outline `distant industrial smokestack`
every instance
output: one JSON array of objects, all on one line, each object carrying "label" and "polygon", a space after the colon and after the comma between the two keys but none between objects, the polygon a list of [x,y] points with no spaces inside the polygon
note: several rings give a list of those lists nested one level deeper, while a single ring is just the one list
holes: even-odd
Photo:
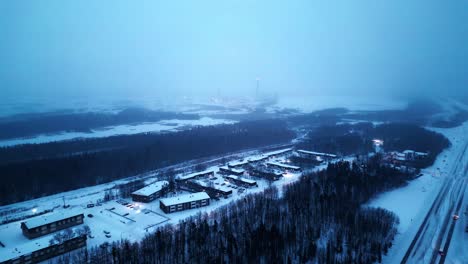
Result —
[{"label": "distant industrial smokestack", "polygon": [[256,79],[256,87],[255,96],[257,100],[259,97],[260,80],[260,79],[258,76]]}]

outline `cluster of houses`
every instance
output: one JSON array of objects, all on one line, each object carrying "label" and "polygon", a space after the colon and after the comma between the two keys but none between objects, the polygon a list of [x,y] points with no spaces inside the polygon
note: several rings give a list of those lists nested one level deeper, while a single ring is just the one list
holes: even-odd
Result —
[{"label": "cluster of houses", "polygon": [[396,165],[403,165],[419,160],[424,159],[428,157],[428,153],[423,152],[419,152],[412,150],[406,150],[402,152],[393,151],[384,153],[383,158],[386,162],[392,163]]},{"label": "cluster of houses", "polygon": [[411,173],[416,171],[414,164],[418,161],[423,160],[427,158],[429,154],[425,152],[419,152],[412,150],[406,150],[402,152],[395,151],[385,152],[384,151],[382,161],[383,163],[399,170],[402,171]]},{"label": "cluster of houses", "polygon": [[[132,201],[142,203],[149,203],[159,199],[159,206],[162,211],[167,214],[206,206],[210,205],[210,200],[230,196],[235,188],[239,191],[258,186],[257,182],[251,177],[266,179],[272,181],[281,179],[285,173],[302,171],[300,167],[284,163],[284,158],[293,153],[293,148],[287,148],[265,153],[248,158],[228,163],[217,170],[207,170],[178,176],[173,184],[179,189],[187,191],[187,194],[182,194],[172,197],[166,197],[169,190],[170,183],[164,180],[154,182],[142,188],[131,193]],[[49,242],[41,245],[36,241],[31,249],[25,250],[23,255],[18,252],[12,258],[0,263],[16,264],[40,262],[87,245],[87,235],[75,235],[62,241],[53,243]],[[29,239],[36,239],[61,230],[83,224],[84,220],[84,214],[70,214],[56,213],[51,215],[35,217],[21,223],[21,229],[24,236]],[[297,150],[296,155],[317,160],[335,158],[336,155],[302,150]],[[420,153],[407,154],[415,157]],[[282,157],[282,162],[278,161],[277,157]]]},{"label": "cluster of houses", "polygon": [[[287,148],[273,151],[261,154],[245,159],[230,162],[216,170],[207,170],[178,176],[175,181],[175,185],[179,189],[190,193],[174,197],[166,198],[161,198],[167,193],[169,184],[167,181],[162,181],[156,182],[132,193],[132,201],[148,203],[160,197],[159,206],[162,211],[166,213],[171,213],[210,205],[210,199],[218,199],[221,197],[229,197],[233,192],[233,188],[239,188],[243,189],[258,186],[256,181],[250,177],[266,179],[272,181],[281,179],[285,173],[291,172],[296,173],[301,171],[300,167],[273,160],[278,157],[286,158],[293,153],[293,148]],[[336,155],[309,151],[305,150],[297,150],[296,153],[306,158],[310,158],[315,160],[320,159],[322,160],[336,158]],[[221,185],[218,180],[222,181]]]}]

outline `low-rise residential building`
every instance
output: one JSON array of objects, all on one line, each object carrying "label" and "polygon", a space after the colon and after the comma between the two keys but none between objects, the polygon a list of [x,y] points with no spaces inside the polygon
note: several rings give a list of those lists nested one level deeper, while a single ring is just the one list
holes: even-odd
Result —
[{"label": "low-rise residential building", "polygon": [[215,172],[212,170],[207,170],[205,171],[192,173],[185,175],[180,176],[175,180],[180,181],[184,181],[192,179],[196,179],[198,178],[214,176]]},{"label": "low-rise residential building", "polygon": [[287,154],[292,152],[294,150],[291,148],[284,148],[286,149],[281,149],[264,153],[264,155],[270,158],[271,157],[273,157]]},{"label": "low-rise residential building", "polygon": [[297,166],[290,165],[277,162],[268,162],[267,164],[268,166],[283,170],[290,171],[298,172],[301,171],[301,168]]},{"label": "low-rise residential building", "polygon": [[273,170],[265,168],[261,168],[255,167],[251,169],[249,173],[250,175],[255,177],[262,178],[272,181],[275,181],[281,179],[283,176],[284,175],[280,172]]},{"label": "low-rise residential building", "polygon": [[227,167],[220,167],[219,169],[219,173],[227,175],[243,175],[245,172],[245,170],[243,169],[230,168],[226,166]]},{"label": "low-rise residential building", "polygon": [[245,187],[250,187],[257,186],[257,182],[253,180],[249,179],[248,179],[234,175],[230,175],[226,177],[227,180],[234,183],[234,184]]},{"label": "low-rise residential building", "polygon": [[211,182],[207,182],[200,180],[191,180],[184,182],[180,187],[188,191],[205,192],[212,198],[216,198],[221,196],[226,197],[232,194],[232,189],[230,189],[222,185],[216,185]]},{"label": "low-rise residential building", "polygon": [[132,198],[133,201],[147,203],[155,200],[155,199],[160,197],[165,193],[169,186],[169,182],[164,180],[162,181],[158,181],[144,187],[136,191],[131,194]]},{"label": "low-rise residential building", "polygon": [[328,153],[317,152],[313,151],[303,150],[297,150],[296,152],[298,153],[300,157],[304,158],[308,158],[316,160],[331,159],[337,158],[337,155]]},{"label": "low-rise residential building", "polygon": [[245,166],[249,163],[248,160],[238,160],[240,161],[236,161],[230,162],[228,163],[227,166],[232,169],[237,168],[241,168]]},{"label": "low-rise residential building", "polygon": [[191,209],[192,209],[210,205],[210,199],[209,195],[205,192],[198,192],[196,193],[186,194],[168,198],[160,199],[160,209],[166,213],[171,213]]},{"label": "low-rise residential building", "polygon": [[265,155],[257,155],[259,156],[252,157],[248,159],[249,164],[254,165],[255,165],[261,162],[265,161],[269,159],[269,157]]},{"label": "low-rise residential building", "polygon": [[29,219],[21,223],[21,228],[23,233],[26,237],[30,239],[39,237],[47,234],[83,223],[84,216],[81,212],[81,214],[72,213],[74,214],[66,213],[53,213],[51,214],[43,215]]},{"label": "low-rise residential building", "polygon": [[71,238],[64,241],[51,243],[47,240],[37,241],[31,241],[28,243],[15,247],[15,250],[10,253],[0,256],[0,263],[5,264],[22,264],[39,263],[79,248],[86,247],[87,241],[87,235],[82,235],[80,236],[75,236]]}]

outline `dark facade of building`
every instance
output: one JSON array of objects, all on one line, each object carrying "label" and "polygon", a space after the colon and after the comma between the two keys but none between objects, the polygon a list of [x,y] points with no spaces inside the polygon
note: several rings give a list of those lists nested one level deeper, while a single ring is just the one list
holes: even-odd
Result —
[{"label": "dark facade of building", "polygon": [[250,171],[250,175],[255,177],[262,178],[272,181],[274,181],[278,180],[284,176],[281,173],[264,170],[260,170],[260,169],[255,168]]},{"label": "dark facade of building", "polygon": [[40,216],[41,219],[34,219],[21,223],[21,228],[23,233],[26,237],[30,239],[35,238],[52,233],[53,232],[81,224],[83,223],[84,215],[82,214],[76,214],[78,215],[64,216],[57,216],[53,215],[49,217],[45,216]]},{"label": "dark facade of building", "polygon": [[242,178],[238,176],[236,176],[230,175],[232,176],[227,176],[226,179],[231,182],[232,182],[237,185],[240,186],[246,187],[250,187],[257,186],[257,184],[255,181],[247,179]]},{"label": "dark facade of building", "polygon": [[183,195],[178,197],[166,198],[160,200],[160,209],[166,213],[170,213],[202,207],[210,205],[210,198],[207,193],[203,192],[196,193]]},{"label": "dark facade of building", "polygon": [[337,158],[337,155],[333,154],[317,152],[304,150],[297,150],[297,152],[301,158],[307,158],[315,160],[327,160]]},{"label": "dark facade of building", "polygon": [[295,166],[279,163],[273,162],[269,162],[266,164],[270,167],[276,168],[282,170],[298,172],[301,171],[301,168],[297,166]]},{"label": "dark facade of building", "polygon": [[63,254],[79,248],[85,247],[87,243],[87,239],[86,235],[82,235],[84,236],[79,236],[65,241],[60,244],[56,244],[45,247],[9,260],[0,263],[1,264],[21,264],[38,263],[46,260]]},{"label": "dark facade of building", "polygon": [[238,169],[226,167],[220,167],[219,169],[221,174],[228,175],[242,175],[246,172],[245,171],[244,169]]}]

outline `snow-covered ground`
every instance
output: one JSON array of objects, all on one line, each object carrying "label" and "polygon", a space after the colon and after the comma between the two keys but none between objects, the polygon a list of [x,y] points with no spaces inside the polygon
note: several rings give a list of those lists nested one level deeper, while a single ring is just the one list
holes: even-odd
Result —
[{"label": "snow-covered ground", "polygon": [[407,102],[403,100],[378,97],[347,96],[325,96],[322,95],[318,96],[290,97],[280,97],[277,103],[269,108],[269,111],[272,111],[284,109],[295,109],[301,112],[306,113],[329,108],[346,108],[349,110],[390,110],[403,109],[407,106]]},{"label": "snow-covered ground", "polygon": [[[0,207],[1,220],[14,219],[21,216],[31,215],[35,212],[53,209],[52,215],[58,212],[75,213],[84,213],[85,217],[84,223],[90,227],[93,237],[88,239],[88,247],[96,246],[108,242],[124,238],[134,241],[142,239],[144,235],[167,223],[176,224],[181,220],[199,213],[207,213],[236,200],[247,194],[261,192],[270,185],[266,180],[248,176],[243,176],[257,181],[258,187],[247,188],[245,192],[240,193],[234,185],[227,183],[221,175],[215,174],[216,179],[210,180],[216,185],[220,185],[233,191],[233,195],[226,199],[212,200],[209,206],[190,210],[166,214],[160,209],[158,199],[150,203],[134,203],[126,199],[133,207],[126,206],[116,200],[113,200],[91,208],[87,208],[87,204],[94,203],[103,198],[106,190],[116,191],[115,186],[129,181],[128,179],[120,180],[113,182],[54,195]],[[0,247],[0,261],[5,260],[13,256],[21,255],[26,250],[33,250],[48,243],[53,234],[31,240],[27,239],[22,235],[20,225],[21,221],[17,221],[0,226],[0,240],[6,247]],[[281,187],[298,179],[301,173],[287,173],[283,178],[273,183],[281,191]],[[286,157],[279,155],[270,158],[263,162],[287,162]],[[145,175],[146,182],[154,181],[154,174]],[[263,154],[252,154],[243,156],[244,159],[258,157]],[[224,164],[213,166],[206,169],[218,171],[220,166]],[[179,195],[187,192],[181,191],[176,194],[170,194],[169,197]],[[326,164],[314,168],[314,170],[324,169]],[[20,254],[15,248],[22,246],[23,250]],[[62,208],[64,198],[68,208]],[[111,238],[107,237],[105,231],[110,231]]]},{"label": "snow-covered ground", "polygon": [[33,137],[4,140],[0,140],[0,147],[12,146],[22,144],[35,144],[59,141],[70,140],[80,138],[98,138],[119,135],[129,135],[143,133],[152,133],[166,131],[174,131],[187,126],[206,126],[222,124],[229,124],[234,123],[237,121],[222,119],[216,119],[207,117],[203,117],[195,120],[177,120],[179,119],[163,120],[158,122],[129,125],[121,125],[92,130],[91,132],[66,132],[54,134],[48,134],[38,135]]},{"label": "snow-covered ground", "polygon": [[[446,178],[452,177],[451,173],[460,161],[457,157],[462,154],[468,142],[468,121],[461,126],[449,129],[429,128],[446,136],[451,141],[452,146],[440,154],[433,166],[422,170],[423,176],[422,176],[410,182],[407,186],[391,191],[382,194],[370,202],[369,206],[385,208],[397,214],[400,219],[400,224],[398,227],[398,233],[394,241],[394,245],[383,259],[385,263],[399,263],[402,259],[411,242],[438,193],[442,185]],[[453,262],[448,263],[468,263],[468,255],[462,255],[459,260],[460,255],[452,255],[448,254],[447,260],[451,259]],[[466,240],[466,233],[454,235],[454,239],[461,235]],[[465,161],[467,157],[462,157]],[[466,219],[466,216],[461,217]]]}]

